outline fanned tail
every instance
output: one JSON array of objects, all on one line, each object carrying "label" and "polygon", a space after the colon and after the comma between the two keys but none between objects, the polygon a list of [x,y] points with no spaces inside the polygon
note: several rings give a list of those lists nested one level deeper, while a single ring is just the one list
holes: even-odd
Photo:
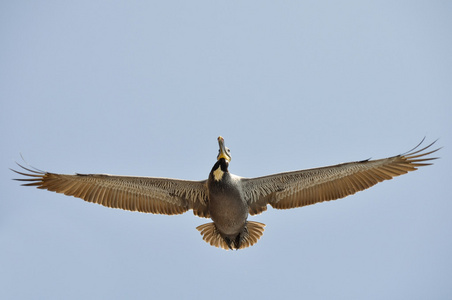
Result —
[{"label": "fanned tail", "polygon": [[222,235],[213,222],[204,224],[197,227],[196,228],[200,233],[203,237],[203,240],[213,246],[227,250],[239,249],[243,249],[251,246],[255,244],[260,238],[263,235],[264,231],[265,224],[257,222],[252,221],[248,221],[245,226],[243,230],[235,239],[231,239]]},{"label": "fanned tail", "polygon": [[210,244],[210,245],[214,246],[218,248],[222,248],[226,250],[230,250],[227,244],[223,238],[213,222],[212,223],[208,223],[201,225],[195,228],[201,232],[199,233],[203,236],[203,240]]},{"label": "fanned tail", "polygon": [[243,249],[254,245],[260,239],[264,232],[264,230],[265,224],[257,222],[252,221],[248,221],[245,227],[244,231],[241,236],[241,244],[239,248],[239,249]]}]

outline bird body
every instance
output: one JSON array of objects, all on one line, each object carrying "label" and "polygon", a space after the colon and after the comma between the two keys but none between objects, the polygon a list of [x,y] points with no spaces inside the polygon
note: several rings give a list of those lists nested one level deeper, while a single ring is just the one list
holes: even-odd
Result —
[{"label": "bird body", "polygon": [[213,222],[204,224],[197,227],[206,242],[214,246],[226,249],[241,249],[254,245],[263,234],[265,225],[261,223],[247,220],[248,216],[263,213],[269,205],[277,209],[286,209],[304,206],[326,201],[342,198],[368,188],[379,182],[416,170],[420,166],[431,165],[426,162],[437,158],[427,157],[440,149],[425,152],[434,142],[420,150],[416,150],[419,145],[407,153],[382,159],[360,161],[319,168],[282,173],[254,178],[244,178],[231,174],[228,169],[231,160],[230,151],[224,144],[224,138],[218,137],[219,153],[207,180],[195,181],[166,178],[123,176],[100,174],[80,174],[70,175],[53,173],[21,167],[30,173],[11,170],[26,177],[18,180],[28,182],[22,185],[36,187],[80,198],[109,207],[141,212],[172,215],[183,213],[191,209],[196,216],[207,218],[211,218]]},{"label": "bird body", "polygon": [[248,215],[248,206],[244,197],[239,177],[232,175],[227,171],[223,176],[221,180],[217,181],[208,179],[208,184],[209,212],[213,221],[217,224],[217,228],[223,233],[227,235],[237,234],[242,229],[246,222]]},{"label": "bird body", "polygon": [[225,241],[228,248],[232,249],[234,248],[239,249],[241,245],[241,236],[246,230],[248,214],[248,205],[241,184],[241,178],[235,175],[230,174],[228,170],[228,163],[225,158],[220,158],[212,169],[207,182],[208,189],[209,209],[210,216],[219,235]]}]

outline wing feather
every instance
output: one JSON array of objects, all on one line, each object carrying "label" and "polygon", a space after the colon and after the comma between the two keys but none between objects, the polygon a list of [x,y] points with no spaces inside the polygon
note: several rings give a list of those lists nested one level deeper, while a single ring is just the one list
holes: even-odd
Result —
[{"label": "wing feather", "polygon": [[121,176],[102,174],[82,174],[68,175],[32,170],[19,165],[24,171],[11,170],[27,178],[15,179],[24,182],[23,186],[35,186],[40,189],[44,189],[83,199],[88,202],[96,203],[108,207],[148,213],[173,215],[183,213],[192,208],[196,215],[209,218],[206,190],[206,181],[193,181],[164,178]]},{"label": "wing feather", "polygon": [[425,157],[437,151],[441,148],[426,152],[436,141],[421,149],[417,149],[421,144],[404,154],[377,160],[369,160],[340,164],[326,167],[282,173],[263,177],[242,179],[245,196],[250,206],[249,212],[253,215],[265,211],[268,204],[277,209],[287,209],[304,206],[345,197],[368,188],[378,183],[415,170],[422,166],[430,165],[429,161],[436,159],[436,157]]}]

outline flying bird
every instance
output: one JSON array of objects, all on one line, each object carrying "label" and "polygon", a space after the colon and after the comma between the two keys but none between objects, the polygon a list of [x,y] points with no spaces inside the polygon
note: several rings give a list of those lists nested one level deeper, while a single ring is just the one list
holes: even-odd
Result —
[{"label": "flying bird", "polygon": [[171,215],[181,214],[191,209],[196,216],[210,218],[213,222],[201,225],[196,228],[206,242],[213,246],[222,248],[226,250],[241,249],[254,245],[263,235],[265,224],[247,220],[249,215],[259,214],[267,210],[267,204],[277,209],[289,209],[342,198],[368,188],[378,183],[415,170],[419,167],[432,164],[427,162],[438,158],[427,156],[441,149],[429,150],[436,141],[421,149],[417,149],[424,142],[404,154],[376,160],[365,160],[318,168],[288,172],[253,178],[245,178],[231,174],[228,169],[231,158],[230,149],[225,146],[224,139],[218,136],[219,153],[207,180],[196,181],[151,177],[122,176],[103,174],[81,174],[69,175],[52,173],[24,167],[18,164],[24,171],[10,170],[27,177],[14,180],[25,181],[24,186],[34,186],[81,199],[108,207],[147,213]]}]

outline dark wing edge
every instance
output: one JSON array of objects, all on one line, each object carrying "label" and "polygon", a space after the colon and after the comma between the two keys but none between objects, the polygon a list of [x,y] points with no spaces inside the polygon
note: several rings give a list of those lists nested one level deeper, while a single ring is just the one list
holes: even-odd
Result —
[{"label": "dark wing edge", "polygon": [[24,171],[10,170],[27,178],[13,179],[24,182],[22,186],[31,186],[83,199],[88,202],[96,203],[107,207],[147,213],[171,215],[181,214],[192,208],[195,215],[209,218],[206,190],[206,181],[194,181],[165,178],[121,176],[102,174],[81,174],[69,175],[52,173],[24,167],[17,163]]},{"label": "dark wing edge", "polygon": [[415,148],[403,154],[387,158],[375,160],[368,160],[346,163],[325,167],[277,174],[255,178],[243,179],[244,190],[247,191],[245,196],[250,206],[249,213],[253,215],[261,213],[267,209],[267,203],[277,209],[289,209],[342,198],[368,188],[378,183],[415,170],[419,167],[431,165],[430,161],[437,159],[439,157],[426,157],[442,149],[440,148],[426,152],[437,140],[418,150],[424,139]]}]

